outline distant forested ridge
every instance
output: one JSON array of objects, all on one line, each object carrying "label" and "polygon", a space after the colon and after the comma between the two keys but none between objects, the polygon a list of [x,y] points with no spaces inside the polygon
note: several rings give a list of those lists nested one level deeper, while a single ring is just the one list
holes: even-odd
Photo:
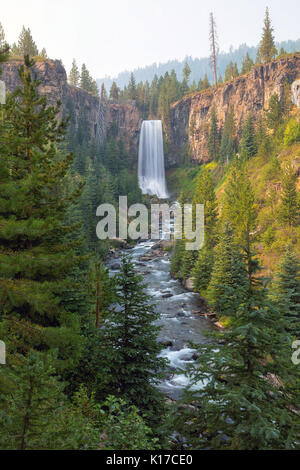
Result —
[{"label": "distant forested ridge", "polygon": [[[181,61],[176,59],[163,63],[155,63],[151,65],[135,69],[132,72],[134,75],[136,82],[141,82],[152,81],[155,75],[163,77],[166,72],[170,72],[174,69],[179,80],[183,80],[183,71],[186,61],[191,69],[191,74],[190,78],[191,84],[194,80],[197,82],[207,76],[210,82],[213,82],[213,72],[209,57],[199,58],[187,57]],[[247,53],[254,62],[256,59],[259,46],[251,47],[246,44],[242,44],[236,49],[230,48],[229,52],[221,52],[218,56],[218,76],[224,77],[226,68],[230,62],[237,63],[239,70]],[[114,80],[121,89],[128,85],[132,71],[125,71],[120,73],[115,78],[108,76],[96,80],[100,89],[102,82],[108,91]],[[300,50],[300,39],[296,40],[291,40],[275,43],[278,50],[283,48],[288,54]]]}]

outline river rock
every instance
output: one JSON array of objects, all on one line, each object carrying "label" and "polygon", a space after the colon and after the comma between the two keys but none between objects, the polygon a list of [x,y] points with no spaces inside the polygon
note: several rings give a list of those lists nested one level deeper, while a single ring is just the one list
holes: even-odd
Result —
[{"label": "river rock", "polygon": [[194,277],[190,277],[192,278],[187,279],[184,284],[185,288],[190,291],[194,291],[195,278]]},{"label": "river rock", "polygon": [[152,250],[156,250],[158,249],[163,250],[172,246],[172,241],[168,240],[161,240],[154,245],[153,244]]},{"label": "river rock", "polygon": [[152,261],[153,259],[154,258],[150,255],[146,255],[148,256],[141,256],[139,259],[140,261],[145,262]]},{"label": "river rock", "polygon": [[111,270],[115,270],[115,271],[120,269],[121,267],[122,266],[118,263],[114,263],[111,267]]},{"label": "river rock", "polygon": [[180,317],[185,317],[185,313],[183,312],[178,312],[177,316]]},{"label": "river rock", "polygon": [[166,340],[164,341],[159,341],[159,344],[164,347],[166,348],[171,347],[173,346],[173,342],[170,340]]},{"label": "river rock", "polygon": [[218,329],[222,330],[226,329],[224,327],[220,322],[216,321],[214,324]]},{"label": "river rock", "polygon": [[165,293],[167,294],[163,294],[162,297],[164,299],[170,298],[174,296],[173,295],[172,293]]}]

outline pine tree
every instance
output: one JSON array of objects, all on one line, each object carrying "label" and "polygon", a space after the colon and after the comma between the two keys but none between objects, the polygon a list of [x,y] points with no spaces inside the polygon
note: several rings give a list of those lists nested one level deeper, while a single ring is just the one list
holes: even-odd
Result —
[{"label": "pine tree", "polygon": [[103,423],[105,431],[105,438],[103,442],[103,448],[106,450],[140,450],[151,450],[157,448],[157,439],[150,436],[153,434],[150,428],[145,424],[144,420],[139,414],[139,410],[134,406],[128,406],[124,400],[113,397],[109,397],[104,404],[104,408],[109,410],[104,415]]},{"label": "pine tree", "polygon": [[115,100],[113,101],[118,101],[119,99],[119,93],[120,91],[116,83],[117,82],[113,82],[110,91],[110,99]]},{"label": "pine tree", "polygon": [[215,108],[212,109],[210,124],[210,128],[208,140],[208,153],[209,157],[213,160],[218,160],[219,158],[220,142],[220,134],[219,132],[217,116]]},{"label": "pine tree", "polygon": [[17,51],[18,55],[19,55],[23,56],[28,55],[32,57],[38,55],[38,49],[32,37],[31,32],[29,28],[27,29],[23,26],[22,32],[21,32],[18,40]]},{"label": "pine tree", "polygon": [[215,251],[215,261],[208,290],[208,297],[214,312],[220,316],[231,314],[232,310],[244,302],[249,288],[249,281],[242,254],[235,244],[234,241],[233,231],[230,225],[226,223],[221,236],[220,242]]},{"label": "pine tree", "polygon": [[40,53],[39,55],[44,59],[48,59],[47,53],[45,48],[43,48]]},{"label": "pine tree", "polygon": [[236,153],[236,143],[235,139],[236,131],[236,124],[234,110],[232,106],[230,106],[229,110],[226,116],[221,140],[220,149],[220,157],[222,161],[228,163],[233,158]]},{"label": "pine tree", "polygon": [[279,52],[279,56],[284,55],[288,54],[287,53],[287,51],[282,47],[281,47]]},{"label": "pine tree", "polygon": [[210,282],[214,263],[214,254],[212,249],[209,243],[205,243],[203,247],[199,252],[192,274],[194,278],[194,285],[196,292],[203,296],[206,296],[206,290]]},{"label": "pine tree", "polygon": [[131,100],[135,100],[137,99],[137,95],[136,84],[135,78],[133,73],[131,73],[130,80],[128,86],[128,98]]},{"label": "pine tree", "polygon": [[72,193],[68,193],[66,186],[66,176],[74,156],[57,151],[64,138],[67,122],[58,123],[56,119],[60,107],[47,107],[46,97],[40,97],[38,91],[39,81],[31,76],[31,69],[33,62],[26,56],[25,65],[20,67],[19,74],[22,86],[9,96],[4,107],[5,119],[0,122],[0,221],[1,273],[0,288],[1,312],[4,317],[1,327],[10,328],[15,343],[21,351],[32,345],[39,348],[58,348],[62,368],[75,363],[80,353],[79,323],[76,315],[68,311],[68,305],[63,300],[64,291],[70,289],[68,274],[81,261],[75,253],[77,242],[66,240],[66,234],[71,235],[75,229],[64,225],[64,218],[69,207],[77,198],[81,188],[77,186]]},{"label": "pine tree", "polygon": [[272,29],[268,6],[266,9],[264,24],[263,33],[259,49],[259,57],[262,62],[267,62],[272,60],[276,56],[278,52],[275,46],[273,31],[273,27]]},{"label": "pine tree", "polygon": [[158,79],[157,75],[155,75],[151,84],[150,91],[150,95],[149,114],[150,118],[154,118],[157,114],[158,104]]},{"label": "pine tree", "polygon": [[198,88],[197,86],[198,91],[202,91],[203,89],[203,81],[201,78],[198,83]]},{"label": "pine tree", "polygon": [[187,61],[186,60],[184,65],[183,72],[182,94],[188,93],[189,89],[189,81],[191,73],[191,69]]},{"label": "pine tree", "polygon": [[114,280],[109,277],[109,273],[108,269],[104,267],[102,262],[97,259],[95,259],[92,263],[89,275],[89,289],[95,300],[94,302],[95,320],[94,324],[96,328],[100,328],[105,319],[108,314],[110,305],[113,303],[114,297],[114,293],[115,287]]},{"label": "pine tree", "polygon": [[80,87],[83,89],[88,91],[90,83],[89,84],[90,76],[85,64],[83,64],[82,67],[81,72],[80,83]]},{"label": "pine tree", "polygon": [[293,167],[291,164],[287,164],[283,171],[282,186],[280,211],[280,218],[283,223],[288,225],[290,228],[298,225],[300,212],[299,209],[299,203],[296,185],[297,176]]},{"label": "pine tree", "polygon": [[[291,338],[284,331],[285,322],[282,314],[268,298],[266,289],[259,283],[253,281],[249,286],[246,298],[240,305],[238,296],[231,302],[231,306],[223,311],[227,318],[228,328],[222,333],[216,333],[216,339],[223,343],[217,349],[215,345],[197,347],[197,364],[191,368],[191,388],[187,392],[184,399],[185,406],[178,408],[174,418],[176,427],[184,440],[186,449],[219,449],[242,450],[296,449],[299,430],[299,421],[294,409],[299,397],[299,387],[297,391],[298,371],[290,359]],[[246,285],[246,280],[241,268],[236,279],[237,285],[241,276],[241,282]],[[226,291],[227,285],[219,284],[220,292]]]},{"label": "pine tree", "polygon": [[285,253],[280,265],[275,286],[275,296],[281,310],[284,314],[287,320],[287,329],[294,337],[299,338],[300,334],[300,263],[291,245],[288,245]]},{"label": "pine tree", "polygon": [[70,85],[77,87],[79,86],[80,80],[80,75],[78,67],[75,59],[73,59],[72,66],[69,76],[69,81]]},{"label": "pine tree", "polygon": [[171,260],[170,269],[172,276],[176,278],[180,277],[180,271],[182,266],[182,262],[183,254],[185,250],[185,244],[183,240],[177,240],[173,249]]},{"label": "pine tree", "polygon": [[0,400],[1,410],[4,415],[2,423],[2,431],[0,439],[0,446],[2,449],[29,450],[46,448],[45,443],[53,415],[59,407],[59,399],[62,399],[62,391],[63,385],[53,376],[54,372],[52,361],[39,353],[31,352],[27,358],[18,358],[16,365],[6,372],[8,378],[12,385],[11,393],[2,393]]},{"label": "pine tree", "polygon": [[273,94],[270,99],[268,112],[267,110],[266,114],[268,127],[274,131],[275,133],[278,128],[282,122],[283,116],[283,112],[281,104],[279,98],[277,94]]},{"label": "pine tree", "polygon": [[145,415],[152,426],[161,422],[162,414],[162,396],[155,386],[164,370],[164,360],[158,358],[161,347],[157,342],[157,335],[159,328],[153,324],[159,317],[144,291],[145,287],[140,276],[135,273],[133,265],[129,259],[123,258],[121,272],[116,277],[117,292],[116,297],[117,308],[112,309],[101,329],[103,386],[108,393],[120,396],[130,404],[135,405]]},{"label": "pine tree", "polygon": [[254,122],[252,114],[249,113],[243,126],[241,143],[240,144],[240,154],[242,159],[247,160],[254,156],[257,151],[256,138],[254,126]]},{"label": "pine tree", "polygon": [[206,73],[203,80],[203,82],[202,89],[204,90],[209,89],[211,85],[210,84]]},{"label": "pine tree", "polygon": [[10,50],[12,58],[13,57],[21,55],[19,53],[18,47],[16,43],[13,43]]},{"label": "pine tree", "polygon": [[[8,59],[10,50],[9,46],[3,39],[2,44],[0,41],[0,65]],[[0,76],[1,74],[1,67],[0,69]],[[4,36],[3,37],[4,39]]]},{"label": "pine tree", "polygon": [[5,34],[4,29],[1,23],[0,24],[0,49],[2,49],[5,45],[6,43],[5,38]]},{"label": "pine tree", "polygon": [[225,193],[225,200],[222,215],[223,221],[228,221],[231,225],[234,231],[235,240],[240,247],[245,258],[249,278],[251,279],[253,273],[256,269],[256,262],[253,264],[253,256],[252,252],[254,243],[257,238],[257,214],[254,194],[251,184],[244,166],[239,164],[233,171]]},{"label": "pine tree", "polygon": [[196,183],[196,188],[194,196],[194,204],[204,204],[205,230],[205,239],[208,246],[214,246],[216,234],[216,227],[218,212],[218,205],[211,171],[206,167],[201,171]]},{"label": "pine tree", "polygon": [[197,257],[197,251],[193,250],[187,250],[186,248],[186,244],[187,240],[185,238],[184,241],[184,249],[182,253],[180,267],[180,277],[185,281],[192,277],[193,269],[194,268]]},{"label": "pine tree", "polygon": [[80,79],[80,87],[84,90],[91,93],[96,96],[99,96],[99,92],[98,87],[96,82],[91,76],[88,70],[87,69],[85,64],[83,64],[82,67]]},{"label": "pine tree", "polygon": [[252,60],[247,52],[245,57],[243,61],[241,72],[242,75],[249,73],[251,69],[254,64],[253,60]]},{"label": "pine tree", "polygon": [[1,450],[33,450],[78,449],[82,448],[95,449],[99,446],[100,430],[95,428],[81,415],[69,405],[63,392],[64,385],[55,374],[54,362],[55,356],[31,351],[26,358],[20,356],[14,357],[14,362],[7,367],[5,373],[10,385],[0,395],[1,430],[0,445]]},{"label": "pine tree", "polygon": [[239,76],[238,68],[236,63],[233,63],[232,60],[226,68],[225,73],[225,82],[230,81]]}]

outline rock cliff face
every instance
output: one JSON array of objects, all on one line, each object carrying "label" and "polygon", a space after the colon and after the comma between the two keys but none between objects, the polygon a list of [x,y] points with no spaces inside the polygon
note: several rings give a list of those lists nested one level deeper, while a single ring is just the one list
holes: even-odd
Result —
[{"label": "rock cliff face", "polygon": [[139,138],[142,121],[140,113],[134,102],[129,103],[110,104],[109,103],[107,107],[106,120],[108,126],[112,124],[112,123],[116,123],[118,128],[118,137],[124,142],[127,149],[132,158],[137,162],[138,156],[138,150]]},{"label": "rock cliff face", "polygon": [[291,87],[294,103],[299,106],[300,54],[280,59],[267,64],[253,67],[250,73],[225,84],[216,90],[212,89],[188,95],[171,106],[171,124],[168,136],[170,147],[168,162],[170,166],[179,161],[184,149],[188,145],[193,161],[204,162],[209,160],[207,148],[210,118],[213,106],[216,110],[220,125],[223,126],[230,105],[234,107],[238,134],[240,135],[243,123],[248,113],[252,112],[256,119],[263,110],[268,108],[270,97],[276,92],[282,100],[284,91],[284,85],[287,80]]},{"label": "rock cliff face", "polygon": [[[171,114],[170,125],[167,131],[167,137],[169,144],[169,151],[167,157],[167,166],[174,166],[180,162],[183,153],[188,147],[194,161],[201,163],[209,160],[207,149],[209,126],[212,108],[216,109],[220,125],[223,126],[230,105],[234,107],[238,134],[240,136],[243,122],[250,111],[256,119],[263,110],[268,108],[270,97],[276,92],[282,100],[286,81],[290,85],[293,102],[300,108],[300,53],[295,55],[280,59],[267,64],[253,67],[250,73],[223,85],[216,90],[212,89],[203,92],[190,94],[179,101],[171,105]],[[83,122],[91,138],[95,138],[97,132],[99,99],[79,88],[68,85],[66,72],[60,61],[47,60],[35,63],[34,70],[41,81],[40,92],[47,95],[49,104],[55,105],[59,99],[62,103],[61,115],[72,114],[76,128],[80,127]],[[124,141],[133,161],[137,162],[139,135],[142,121],[139,111],[134,102],[108,103],[106,109],[106,128],[115,122],[118,127],[118,137]],[[3,65],[1,78],[6,84],[7,89],[12,91],[19,85],[18,68],[22,61],[12,61]]]},{"label": "rock cliff face", "polygon": [[[72,114],[77,129],[84,122],[91,138],[95,138],[97,130],[98,118],[99,99],[87,92],[79,88],[68,85],[66,72],[60,61],[45,60],[41,62],[37,62],[34,67],[34,71],[41,81],[40,90],[41,94],[47,95],[48,103],[55,106],[59,99],[62,104],[60,117],[70,114]],[[132,101],[124,104],[117,104],[107,103],[106,118],[107,129],[114,121],[118,126],[118,137],[123,140],[132,158],[136,161],[137,157],[138,140],[141,124],[141,120],[139,110]],[[8,90],[13,92],[20,83],[18,72],[21,61],[14,60],[2,65],[2,73],[1,78],[5,83]]]}]

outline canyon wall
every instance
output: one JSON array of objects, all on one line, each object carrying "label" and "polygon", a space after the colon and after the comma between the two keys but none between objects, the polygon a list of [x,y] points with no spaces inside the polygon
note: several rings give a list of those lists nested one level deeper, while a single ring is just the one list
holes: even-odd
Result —
[{"label": "canyon wall", "polygon": [[169,166],[173,166],[180,162],[183,154],[188,147],[192,160],[199,162],[209,161],[207,146],[211,114],[213,108],[215,108],[221,128],[224,124],[226,115],[230,106],[234,107],[238,136],[240,136],[243,122],[250,111],[256,119],[263,110],[268,108],[270,98],[276,92],[282,101],[284,90],[284,84],[288,81],[294,96],[294,103],[299,106],[300,55],[296,54],[266,64],[253,67],[249,74],[237,78],[221,86],[216,90],[212,88],[208,90],[191,94],[171,105],[171,118],[168,133],[168,140],[171,147],[167,157]]},{"label": "canyon wall", "polygon": [[[214,106],[221,128],[224,124],[226,115],[230,106],[234,107],[238,136],[240,136],[244,120],[250,111],[256,119],[263,110],[268,108],[270,97],[276,92],[282,100],[286,82],[290,85],[294,98],[294,103],[300,107],[300,54],[295,54],[263,65],[254,66],[248,75],[241,76],[230,82],[225,83],[216,90],[212,88],[208,90],[187,95],[177,102],[171,105],[170,122],[166,130],[169,150],[166,159],[168,167],[175,166],[182,161],[183,153],[189,152],[191,159],[199,163],[209,160],[207,148],[211,113]],[[84,127],[91,138],[95,138],[98,124],[98,117],[99,99],[86,91],[68,84],[66,72],[60,61],[45,60],[35,64],[34,71],[41,81],[40,92],[47,95],[48,103],[54,106],[59,99],[62,103],[61,116],[72,114],[76,129],[84,123]],[[139,135],[142,121],[140,113],[135,103],[130,101],[123,103],[114,103],[108,102],[106,108],[106,128],[116,122],[118,130],[117,137],[123,140],[133,162],[137,162]],[[14,60],[2,65],[2,74],[1,78],[6,84],[7,90],[12,91],[20,84],[17,70],[22,61]]]},{"label": "canyon wall", "polygon": [[[47,96],[48,105],[56,105],[58,100],[62,102],[61,111],[59,118],[71,114],[76,128],[84,123],[90,138],[95,138],[97,130],[98,120],[99,99],[86,91],[68,84],[66,72],[62,64],[59,60],[44,60],[46,61],[36,62],[33,69],[41,83],[39,89],[40,93]],[[108,102],[106,108],[106,127],[109,128],[111,124],[116,123],[118,127],[118,132],[117,137],[123,140],[130,155],[133,160],[137,160],[137,154],[139,134],[141,125],[141,119],[139,111],[134,102],[129,102],[118,104]],[[2,72],[1,79],[5,82],[7,90],[14,91],[20,84],[20,80],[18,74],[18,69],[23,62],[19,60],[13,60],[2,65]]]}]

